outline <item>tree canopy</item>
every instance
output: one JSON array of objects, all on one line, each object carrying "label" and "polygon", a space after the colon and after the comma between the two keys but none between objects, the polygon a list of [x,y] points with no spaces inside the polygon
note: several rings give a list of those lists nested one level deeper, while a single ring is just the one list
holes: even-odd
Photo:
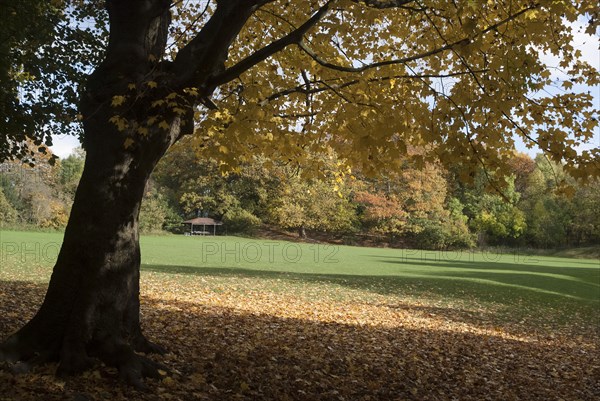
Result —
[{"label": "tree canopy", "polygon": [[[80,135],[81,129],[76,122],[78,91],[94,64],[99,63],[107,28],[105,18],[97,3],[77,0],[25,0],[17,2],[3,2],[0,17],[0,101],[0,111],[3,117],[0,121],[0,161],[17,158],[31,162],[36,161],[36,153],[45,152],[46,146],[52,145],[52,134],[63,134]],[[27,139],[33,140],[37,148],[27,145]]]},{"label": "tree canopy", "polygon": [[[580,90],[582,85],[598,85],[598,70],[581,59],[581,52],[573,47],[574,21],[586,20],[588,34],[597,32],[597,4],[592,1],[565,2],[561,1],[472,1],[456,3],[439,1],[345,0],[286,2],[257,0],[244,2],[180,1],[150,1],[155,7],[170,6],[171,22],[148,18],[157,24],[155,31],[169,28],[165,43],[140,53],[133,51],[126,40],[108,42],[108,56],[95,73],[108,75],[117,57],[124,56],[131,64],[99,95],[114,106],[113,124],[127,133],[126,147],[144,138],[153,128],[167,129],[167,115],[184,115],[190,105],[195,106],[196,147],[219,157],[226,170],[254,155],[263,154],[306,167],[308,156],[333,147],[347,164],[360,164],[367,173],[400,168],[400,158],[411,145],[424,149],[413,156],[418,164],[438,159],[448,166],[460,159],[465,180],[474,168],[483,166],[491,173],[509,172],[516,136],[528,146],[538,146],[552,161],[564,161],[567,173],[583,179],[598,175],[598,148],[576,152],[579,145],[590,141],[598,121],[591,94]],[[8,139],[2,146],[3,159],[10,153],[7,149],[21,138],[16,131],[40,139],[49,137],[39,133],[65,117],[73,118],[75,93],[68,82],[81,82],[86,66],[97,64],[106,25],[106,14],[98,1],[55,1],[48,4],[32,0],[12,13],[38,12],[46,17],[36,19],[45,29],[24,30],[3,45],[16,54],[3,69],[11,74],[12,94],[1,103],[16,110],[8,116]],[[35,99],[53,103],[53,109],[43,108],[26,124],[15,118],[34,108]],[[145,121],[137,122],[133,110],[142,103],[153,109]],[[113,38],[128,18],[126,13],[112,20]],[[544,52],[560,59],[560,66],[546,65],[539,56]],[[107,1],[108,14],[126,6],[117,1]],[[2,28],[5,34],[13,32],[10,24]]]}]

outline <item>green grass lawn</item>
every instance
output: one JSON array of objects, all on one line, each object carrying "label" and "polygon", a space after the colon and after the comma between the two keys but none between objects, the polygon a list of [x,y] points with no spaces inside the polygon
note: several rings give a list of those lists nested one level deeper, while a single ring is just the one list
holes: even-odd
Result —
[{"label": "green grass lawn", "polygon": [[[223,286],[232,286],[241,291],[261,290],[290,292],[297,296],[323,298],[381,297],[424,300],[442,307],[452,306],[464,308],[493,308],[502,318],[512,320],[527,318],[542,324],[547,320],[568,321],[575,316],[590,322],[596,319],[600,306],[600,261],[596,259],[577,259],[524,255],[517,252],[498,254],[475,252],[443,252],[369,248],[225,237],[145,236],[141,239],[143,274],[168,274],[180,280],[196,280],[200,277],[211,277],[210,285],[216,290]],[[59,233],[48,233],[5,231],[1,233],[0,280],[47,281],[63,236]]]}]

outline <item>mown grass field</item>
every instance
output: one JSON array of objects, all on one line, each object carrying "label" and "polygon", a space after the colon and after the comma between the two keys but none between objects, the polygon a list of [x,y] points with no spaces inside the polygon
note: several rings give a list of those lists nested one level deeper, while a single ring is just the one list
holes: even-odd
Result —
[{"label": "mown grass field", "polygon": [[[443,252],[349,247],[226,237],[142,236],[142,310],[144,326],[150,337],[173,351],[161,360],[175,369],[164,380],[150,383],[156,395],[133,393],[132,389],[110,386],[111,370],[103,367],[80,379],[59,383],[46,371],[40,371],[36,380],[10,377],[22,399],[35,399],[37,392],[26,389],[37,386],[50,400],[82,393],[90,399],[346,399],[350,400],[399,399],[591,399],[600,392],[598,355],[600,296],[600,261],[507,253]],[[60,233],[0,232],[0,308],[5,312],[0,319],[0,338],[24,323],[40,303],[62,238]]]},{"label": "mown grass field", "polygon": [[[506,317],[526,315],[529,309],[547,308],[550,314],[568,321],[573,315],[594,319],[600,307],[600,261],[596,259],[580,259],[527,255],[515,250],[501,254],[484,252],[458,251],[443,252],[355,247],[227,237],[145,236],[142,240],[142,270],[147,276],[154,273],[172,275],[183,281],[211,278],[216,285],[234,284],[240,279],[239,290],[252,289],[256,285],[262,289],[287,292],[291,290],[297,295],[317,299],[321,297],[346,299],[374,295],[420,299],[450,305],[457,302],[466,307],[470,304],[505,309]],[[6,231],[0,234],[2,244],[2,276],[47,282],[62,239],[62,234]]]}]

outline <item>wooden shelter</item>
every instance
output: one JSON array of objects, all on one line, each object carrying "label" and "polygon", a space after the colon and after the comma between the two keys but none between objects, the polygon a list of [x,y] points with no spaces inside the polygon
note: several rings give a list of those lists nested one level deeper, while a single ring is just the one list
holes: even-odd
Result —
[{"label": "wooden shelter", "polygon": [[[183,222],[183,224],[189,224],[190,226],[189,231],[186,231],[186,235],[216,235],[216,227],[224,224],[223,223],[214,219],[206,217],[198,217]],[[207,230],[211,228],[212,226],[212,232]]]}]

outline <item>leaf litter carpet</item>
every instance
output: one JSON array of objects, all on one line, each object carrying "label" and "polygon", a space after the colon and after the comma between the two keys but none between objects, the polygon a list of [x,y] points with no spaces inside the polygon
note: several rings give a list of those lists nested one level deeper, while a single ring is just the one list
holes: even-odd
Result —
[{"label": "leaf litter carpet", "polygon": [[[142,323],[147,336],[170,350],[165,356],[151,356],[168,367],[161,380],[145,380],[150,391],[140,392],[117,382],[115,370],[99,364],[91,371],[65,381],[53,376],[57,365],[50,364],[35,368],[31,373],[18,375],[0,369],[0,400],[114,400],[449,400],[600,400],[600,360],[598,347],[599,331],[594,322],[553,324],[549,315],[547,325],[531,325],[498,317],[501,313],[491,305],[440,304],[427,299],[411,299],[315,284],[302,284],[276,279],[192,277],[144,272],[142,276]],[[43,298],[45,287],[35,283],[19,281],[0,281],[0,339],[19,328],[33,315]]]}]

